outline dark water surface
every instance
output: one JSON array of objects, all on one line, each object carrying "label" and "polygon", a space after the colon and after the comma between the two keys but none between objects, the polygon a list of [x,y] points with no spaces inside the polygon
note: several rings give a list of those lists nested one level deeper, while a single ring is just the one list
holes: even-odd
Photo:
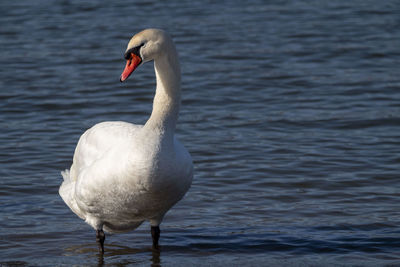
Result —
[{"label": "dark water surface", "polygon": [[[17,1],[1,0],[0,8],[0,266],[128,266],[136,264],[140,266],[325,266],[329,265],[362,266],[400,265],[400,3],[395,1],[310,1],[231,1],[224,3],[213,1]],[[151,239],[147,222],[132,233],[107,235],[105,258],[99,258],[93,230],[69,210],[58,195],[58,188],[62,181],[59,172],[70,166],[75,146],[80,135],[93,124],[107,120],[121,120],[143,124],[150,114],[155,83],[152,64],[143,65],[125,84],[118,83],[124,64],[123,53],[130,36],[146,27],[160,27],[170,32],[176,42],[182,64],[183,100],[177,135],[192,154],[195,165],[195,178],[191,189],[184,199],[168,213],[162,225],[161,254],[150,251]]]}]

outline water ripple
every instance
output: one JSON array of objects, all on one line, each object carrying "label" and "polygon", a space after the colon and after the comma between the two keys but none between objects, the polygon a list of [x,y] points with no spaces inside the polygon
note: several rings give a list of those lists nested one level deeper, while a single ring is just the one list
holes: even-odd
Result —
[{"label": "water ripple", "polygon": [[[169,1],[144,1],[130,4],[120,1],[106,3],[63,1],[51,4],[46,0],[34,1],[4,1],[0,3],[1,62],[4,67],[0,75],[0,165],[0,200],[3,209],[0,215],[1,266],[155,265],[180,266],[192,265],[217,266],[237,265],[256,266],[327,266],[336,265],[377,266],[398,264],[399,234],[399,193],[400,81],[398,73],[399,36],[398,4],[393,1],[336,2],[306,1],[266,3],[259,1],[222,3]],[[161,253],[152,252],[148,224],[131,233],[107,236],[108,250],[103,258],[97,255],[94,233],[64,205],[57,192],[62,179],[59,172],[70,166],[75,145],[81,133],[94,124],[106,120],[122,120],[143,124],[150,115],[155,82],[152,64],[144,64],[125,85],[117,81],[124,65],[123,54],[128,39],[133,33],[150,26],[163,28],[170,32],[176,42],[182,64],[182,104],[177,135],[193,155],[196,179],[186,197],[168,213],[162,226]]]}]

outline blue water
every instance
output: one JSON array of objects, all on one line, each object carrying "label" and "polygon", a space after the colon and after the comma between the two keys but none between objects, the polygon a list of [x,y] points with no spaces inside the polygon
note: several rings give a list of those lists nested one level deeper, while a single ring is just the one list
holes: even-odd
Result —
[{"label": "blue water", "polygon": [[[2,0],[0,8],[0,266],[7,266],[266,266],[375,266],[400,265],[400,74],[400,6],[398,1],[226,1],[66,1],[16,1]],[[167,214],[161,227],[160,254],[151,250],[150,226],[146,223],[132,233],[107,235],[105,257],[98,255],[94,231],[69,210],[58,195],[58,188],[62,181],[59,172],[71,166],[74,149],[80,135],[95,123],[107,120],[121,120],[143,124],[150,114],[155,83],[152,64],[142,65],[126,83],[120,85],[119,78],[125,64],[123,54],[130,36],[146,27],[161,27],[174,37],[181,60],[183,97],[177,135],[191,153],[195,163],[195,175],[192,187],[184,199]]]}]

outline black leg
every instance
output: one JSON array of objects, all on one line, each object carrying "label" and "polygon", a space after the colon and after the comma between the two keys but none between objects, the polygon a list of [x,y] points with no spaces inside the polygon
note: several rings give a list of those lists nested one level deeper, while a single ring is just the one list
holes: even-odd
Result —
[{"label": "black leg", "polygon": [[160,236],[160,230],[159,226],[151,226],[151,231],[153,243],[153,249],[157,249],[158,251],[159,247],[158,243]]},{"label": "black leg", "polygon": [[99,251],[102,255],[104,252],[104,247],[105,235],[103,231],[104,230],[96,230],[96,240],[98,244],[99,250]]}]

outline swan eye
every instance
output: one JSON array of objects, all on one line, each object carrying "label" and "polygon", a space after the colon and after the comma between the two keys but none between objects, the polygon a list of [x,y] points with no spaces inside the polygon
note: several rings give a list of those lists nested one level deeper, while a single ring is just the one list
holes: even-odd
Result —
[{"label": "swan eye", "polygon": [[144,47],[144,43],[143,43],[138,46],[132,48],[125,52],[124,57],[127,61],[128,60],[132,57],[131,56],[132,53],[140,57],[141,59],[140,53],[140,49],[143,45]]}]

